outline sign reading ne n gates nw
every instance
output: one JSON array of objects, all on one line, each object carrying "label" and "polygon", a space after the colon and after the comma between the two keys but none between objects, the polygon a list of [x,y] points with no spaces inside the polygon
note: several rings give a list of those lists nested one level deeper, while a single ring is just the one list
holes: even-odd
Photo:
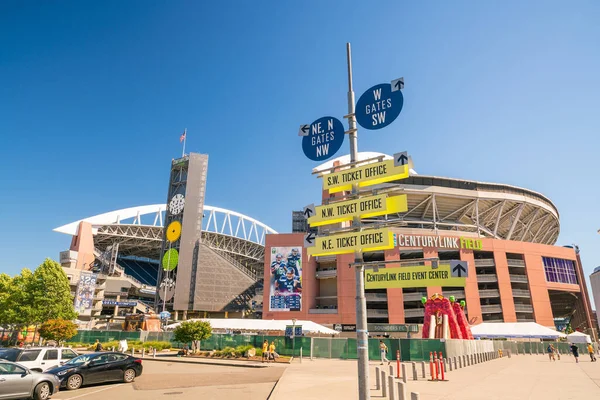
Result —
[{"label": "sign reading ne n gates nw", "polygon": [[346,221],[350,221],[356,216],[363,218],[368,218],[393,213],[399,213],[407,211],[407,195],[401,195],[389,197],[385,194],[350,200],[315,207],[314,215],[308,218],[309,225],[313,227],[342,222]]},{"label": "sign reading ne n gates nw", "polygon": [[429,287],[434,286],[457,287],[464,287],[466,284],[466,277],[454,277],[450,265],[446,264],[434,269],[430,266],[383,268],[376,272],[372,270],[365,271],[365,289],[402,288]]},{"label": "sign reading ne n gates nw", "polygon": [[335,193],[343,191],[352,191],[352,184],[358,184],[359,188],[397,180],[404,179],[409,177],[409,164],[397,165],[393,159],[364,165],[354,168],[344,170],[323,175],[323,190],[327,190],[331,193]]},{"label": "sign reading ne n gates nw", "polygon": [[315,245],[307,248],[308,254],[312,256],[320,256],[342,254],[352,253],[356,251],[377,251],[395,248],[395,235],[390,228],[382,228],[380,229],[371,229],[359,232],[353,232],[314,238]]}]

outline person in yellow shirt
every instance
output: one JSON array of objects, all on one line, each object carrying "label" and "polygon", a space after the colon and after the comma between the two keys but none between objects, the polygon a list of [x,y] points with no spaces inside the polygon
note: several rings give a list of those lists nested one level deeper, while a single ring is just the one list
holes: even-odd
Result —
[{"label": "person in yellow shirt", "polygon": [[591,359],[591,362],[595,362],[596,360],[594,353],[594,349],[591,343],[589,345],[588,343],[587,349]]},{"label": "person in yellow shirt", "polygon": [[275,361],[275,346],[274,341],[272,341],[269,347],[269,361],[272,358],[273,361]]},{"label": "person in yellow shirt", "polygon": [[266,358],[268,362],[269,357],[269,353],[268,348],[269,350],[269,345],[268,340],[264,340],[262,347],[262,360],[263,364]]}]

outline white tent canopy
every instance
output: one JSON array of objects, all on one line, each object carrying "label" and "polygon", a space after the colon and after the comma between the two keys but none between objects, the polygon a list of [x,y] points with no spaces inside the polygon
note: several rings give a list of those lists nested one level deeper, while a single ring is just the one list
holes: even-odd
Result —
[{"label": "white tent canopy", "polygon": [[[277,331],[285,331],[287,325],[292,326],[293,324],[292,320],[273,320],[251,319],[234,319],[229,318],[225,319],[192,319],[187,321],[192,321],[201,320],[210,322],[214,331],[239,331],[254,332]],[[311,321],[301,320],[296,320],[295,325],[301,326],[304,333],[332,335],[340,333],[336,331]],[[181,324],[180,322],[165,326],[167,330],[172,330]]]},{"label": "white tent canopy", "polygon": [[530,338],[553,339],[565,337],[567,336],[565,334],[538,324],[533,322],[501,323],[495,323],[490,322],[486,323],[482,323],[471,327],[471,330],[474,337],[479,338]]},{"label": "white tent canopy", "polygon": [[571,343],[592,343],[592,341],[590,335],[585,334],[581,332],[574,332],[566,336],[568,341]]}]

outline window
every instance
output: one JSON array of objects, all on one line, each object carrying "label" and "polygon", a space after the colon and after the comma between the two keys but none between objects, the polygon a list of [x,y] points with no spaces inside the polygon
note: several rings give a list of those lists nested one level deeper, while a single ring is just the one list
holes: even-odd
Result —
[{"label": "window", "polygon": [[14,364],[4,362],[0,362],[0,375],[21,375],[26,373],[26,370]]},{"label": "window", "polygon": [[58,360],[58,350],[47,350],[45,354],[43,359],[46,360]]},{"label": "window", "polygon": [[17,359],[21,352],[21,350],[17,349],[0,349],[0,359],[3,359],[9,361],[16,362]]},{"label": "window", "polygon": [[107,361],[110,362],[115,362],[124,361],[128,356],[121,354],[110,354],[109,356],[108,354]]},{"label": "window", "polygon": [[75,352],[69,349],[63,349],[61,352],[61,358],[64,360],[69,360],[74,358],[78,355]]},{"label": "window", "polygon": [[18,362],[20,362],[35,361],[38,357],[41,352],[41,350],[25,350],[21,355],[19,358]]},{"label": "window", "polygon": [[552,282],[572,284],[578,284],[574,261],[555,258],[543,257],[542,256],[545,272],[547,282]]}]

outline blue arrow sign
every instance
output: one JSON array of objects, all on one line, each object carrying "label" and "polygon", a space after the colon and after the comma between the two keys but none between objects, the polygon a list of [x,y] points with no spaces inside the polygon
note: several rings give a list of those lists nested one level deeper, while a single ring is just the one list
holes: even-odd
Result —
[{"label": "blue arrow sign", "polygon": [[365,129],[374,130],[383,128],[389,125],[397,118],[401,111],[403,106],[403,96],[401,90],[396,90],[392,91],[392,85],[388,83],[384,83],[372,87],[362,94],[357,103],[355,113],[358,124]]},{"label": "blue arrow sign", "polygon": [[308,135],[303,137],[302,146],[304,153],[308,158],[314,161],[323,161],[333,156],[340,148],[344,140],[344,127],[339,119],[332,117],[322,117],[311,124]]}]

